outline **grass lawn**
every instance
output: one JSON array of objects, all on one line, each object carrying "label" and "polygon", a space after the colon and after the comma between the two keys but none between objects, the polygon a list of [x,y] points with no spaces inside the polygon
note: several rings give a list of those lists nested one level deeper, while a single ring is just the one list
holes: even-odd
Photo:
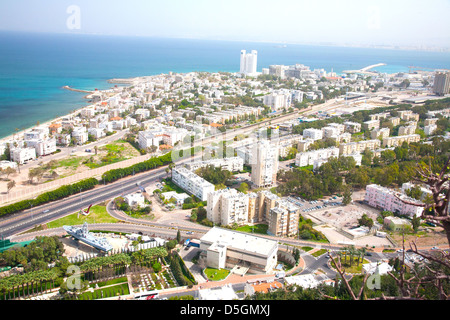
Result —
[{"label": "grass lawn", "polygon": [[110,285],[122,283],[127,283],[127,277],[121,277],[119,278],[118,278],[106,281],[99,282],[94,284],[95,283],[91,284],[90,283],[90,287],[95,288],[96,285],[98,285],[98,287],[110,286]]},{"label": "grass lawn", "polygon": [[172,182],[171,178],[167,178],[163,179],[164,184],[163,188],[162,193],[172,191],[174,191],[178,193],[185,193],[185,191],[174,183],[175,182]]},{"label": "grass lawn", "polygon": [[225,269],[218,269],[210,268],[206,268],[204,271],[207,276],[209,280],[218,281],[223,280],[229,275],[230,271]]},{"label": "grass lawn", "polygon": [[83,300],[89,300],[106,298],[115,296],[119,295],[117,294],[122,295],[122,291],[124,296],[129,294],[129,290],[127,282],[122,284],[120,284],[113,286],[100,289],[94,290],[94,292],[85,292],[78,296],[78,299]]},{"label": "grass lawn", "polygon": [[317,257],[318,257],[327,252],[327,249],[321,249],[311,254],[312,256]]},{"label": "grass lawn", "polygon": [[254,226],[242,226],[237,228],[236,231],[246,232],[251,233],[263,234],[267,234],[268,226],[269,225],[263,224],[258,224]]},{"label": "grass lawn", "polygon": [[[108,214],[106,210],[106,206],[99,205],[95,205],[91,207],[89,215],[85,216],[81,214],[77,217],[78,213],[74,213],[65,217],[47,223],[47,228],[56,228],[61,227],[64,225],[80,225],[87,221],[88,224],[95,223],[115,223],[119,221]],[[85,210],[86,208],[82,208]]]},{"label": "grass lawn", "polygon": [[302,250],[306,252],[307,252],[313,249],[312,247],[305,246],[300,248],[302,249]]},{"label": "grass lawn", "polygon": [[106,155],[100,157],[98,161],[90,162],[85,163],[85,165],[92,169],[115,163],[135,157],[141,154],[130,144],[126,141],[122,140],[118,140],[99,148],[100,153],[106,151]]}]

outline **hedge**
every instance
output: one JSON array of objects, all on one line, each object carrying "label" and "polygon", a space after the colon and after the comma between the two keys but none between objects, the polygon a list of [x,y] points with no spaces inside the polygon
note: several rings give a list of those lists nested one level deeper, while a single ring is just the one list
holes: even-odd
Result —
[{"label": "hedge", "polygon": [[[125,168],[109,170],[102,175],[102,179],[100,182],[95,178],[89,178],[70,185],[65,185],[55,190],[44,193],[34,199],[24,200],[6,206],[0,207],[0,217],[5,215],[14,213],[44,204],[53,201],[59,200],[77,193],[92,189],[97,185],[101,183],[110,183],[116,181],[120,178],[154,169],[158,167],[167,165],[172,163],[172,151],[162,156],[154,157],[150,159]],[[198,152],[198,148],[202,149],[202,147],[192,148],[179,151],[179,156],[184,158],[186,150],[190,152],[186,155],[192,155]]]}]

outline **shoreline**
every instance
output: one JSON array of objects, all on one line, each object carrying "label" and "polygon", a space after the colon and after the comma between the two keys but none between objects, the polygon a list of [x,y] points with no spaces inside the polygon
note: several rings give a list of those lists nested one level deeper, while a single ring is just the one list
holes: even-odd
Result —
[{"label": "shoreline", "polygon": [[[38,125],[34,125],[19,131],[15,133],[10,134],[0,139],[0,143],[6,143],[12,141],[23,139],[25,133],[30,131],[36,127],[47,127],[53,123],[56,122],[62,121],[63,118],[70,117],[74,116],[83,110],[91,107],[95,105],[95,103],[77,109],[72,112],[44,122]],[[62,89],[77,92],[90,93],[82,98],[84,99],[89,99],[88,97],[92,94],[96,92],[95,90],[90,91],[72,88],[66,85],[60,88]],[[110,89],[97,90],[97,92],[101,93],[104,91],[112,90]],[[115,79],[109,79],[105,82],[110,83],[113,83],[108,81]],[[135,79],[137,78],[132,78]],[[127,79],[122,79],[125,80]],[[128,86],[123,86],[126,87]]]}]

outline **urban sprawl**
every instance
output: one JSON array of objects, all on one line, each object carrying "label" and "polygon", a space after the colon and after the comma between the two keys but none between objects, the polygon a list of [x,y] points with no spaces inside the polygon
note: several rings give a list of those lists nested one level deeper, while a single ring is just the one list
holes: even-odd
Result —
[{"label": "urban sprawl", "polygon": [[[450,72],[446,70],[427,71],[414,67],[408,72],[389,74],[372,71],[376,65],[359,70],[346,70],[341,75],[302,65],[272,65],[257,72],[257,52],[241,50],[239,72],[207,72],[173,73],[127,79],[111,79],[112,89],[88,92],[86,97],[91,104],[68,115],[14,134],[0,141],[1,204],[4,208],[84,179],[97,178],[101,189],[107,187],[106,173],[170,154],[170,163],[148,183],[142,178],[153,173],[133,173],[134,191],[114,196],[106,205],[92,201],[93,208],[102,206],[125,224],[146,226],[158,222],[161,229],[174,229],[173,234],[139,229],[114,233],[88,232],[87,225],[68,235],[62,228],[57,236],[64,238],[68,262],[82,264],[106,256],[131,253],[131,266],[139,250],[175,250],[192,278],[186,284],[180,277],[171,252],[156,257],[162,266],[127,274],[127,289],[118,289],[115,296],[95,295],[98,287],[75,292],[80,296],[89,291],[94,298],[126,299],[185,296],[208,300],[239,299],[273,291],[292,284],[312,289],[324,283],[332,285],[337,272],[330,262],[330,255],[355,250],[351,255],[363,257],[358,274],[371,273],[384,274],[393,268],[390,262],[403,252],[402,237],[405,232],[413,235],[419,230],[431,240],[421,244],[424,249],[437,249],[445,238],[436,226],[421,219],[424,203],[431,198],[431,191],[413,180],[414,166],[408,172],[401,161],[413,161],[417,164],[428,158],[433,147],[443,146],[444,157],[450,142],[450,101],[449,96]],[[0,281],[0,294],[4,299],[16,297],[45,299],[67,297],[70,290],[38,290],[39,294],[25,294],[24,290],[7,287],[7,279],[21,273],[16,266],[7,266]],[[5,213],[0,222],[4,244],[29,240],[32,235],[54,235],[46,223],[28,225],[32,232],[8,234],[9,215]],[[78,209],[60,213],[60,219],[72,213],[79,218],[91,215],[89,208]],[[409,266],[426,263],[419,255],[408,254],[405,261]],[[52,213],[31,205],[25,211],[35,215]],[[126,177],[121,172],[116,190],[123,189]],[[92,242],[105,244],[91,249]],[[80,201],[89,197],[80,191]],[[3,260],[8,250],[2,249]]]}]

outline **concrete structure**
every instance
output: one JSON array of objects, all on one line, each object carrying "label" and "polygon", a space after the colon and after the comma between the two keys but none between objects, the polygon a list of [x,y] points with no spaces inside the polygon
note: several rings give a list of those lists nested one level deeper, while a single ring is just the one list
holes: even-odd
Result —
[{"label": "concrete structure", "polygon": [[81,145],[87,142],[88,140],[88,135],[87,131],[85,127],[74,127],[72,132],[71,135],[77,145]]},{"label": "concrete structure", "polygon": [[249,234],[216,227],[212,227],[201,239],[200,248],[202,252],[201,256],[206,257],[206,266],[214,268],[232,268],[237,265],[240,265],[247,268],[249,273],[270,273],[275,267],[277,263],[277,259],[278,245],[277,241],[267,239]]},{"label": "concrete structure", "polygon": [[298,224],[299,220],[300,208],[285,200],[277,200],[275,206],[269,210],[269,214],[266,218],[268,224],[268,228],[267,233],[273,235],[283,237],[291,236],[295,236],[298,232]]},{"label": "concrete structure", "polygon": [[394,127],[400,124],[401,119],[398,117],[391,117],[389,120],[390,122]]},{"label": "concrete structure", "polygon": [[240,57],[240,73],[244,75],[253,76],[257,74],[257,51],[252,49],[251,53],[247,53],[246,50],[241,50]]},{"label": "concrete structure", "polygon": [[248,223],[249,203],[249,196],[243,193],[235,190],[237,189],[222,189],[209,193],[207,199],[207,218],[214,223],[226,226],[235,224],[242,225]]},{"label": "concrete structure", "polygon": [[416,128],[416,126],[414,125],[409,125],[407,126],[401,126],[399,127],[398,136],[410,135],[415,134]]},{"label": "concrete structure", "polygon": [[323,132],[321,131],[323,130],[310,128],[311,129],[304,129],[303,132],[303,138],[306,139],[319,140],[323,138]]},{"label": "concrete structure", "polygon": [[210,165],[217,168],[221,168],[221,170],[227,170],[231,172],[238,172],[243,170],[244,160],[240,157],[230,157],[228,158],[220,158],[201,161],[186,164],[186,168],[192,171],[195,171],[200,168],[206,167]]},{"label": "concrete structure", "polygon": [[411,198],[401,193],[388,188],[373,184],[370,185],[367,185],[366,190],[365,197],[364,201],[369,205],[376,208],[383,210],[389,211],[403,215],[407,215],[411,217],[419,216],[423,213],[423,208],[413,204],[423,204],[419,201]]},{"label": "concrete structure", "polygon": [[386,138],[389,137],[390,131],[390,129],[388,128],[380,128],[371,131],[370,134],[371,139],[376,139],[380,137],[382,138]]},{"label": "concrete structure", "polygon": [[369,131],[374,129],[378,129],[380,125],[380,120],[371,120],[363,122],[363,126],[366,130],[370,130]]},{"label": "concrete structure", "polygon": [[343,123],[345,127],[345,131],[346,131],[350,133],[356,133],[361,131],[361,124],[359,123],[347,121]]},{"label": "concrete structure", "polygon": [[411,222],[408,220],[397,217],[391,216],[389,216],[384,218],[383,223],[385,227],[392,231],[399,231],[411,228]]},{"label": "concrete structure", "polygon": [[190,171],[184,167],[176,167],[172,169],[172,181],[188,193],[194,195],[202,201],[207,200],[207,196],[209,192],[214,192],[215,186],[194,173]]},{"label": "concrete structure", "polygon": [[406,143],[419,142],[420,140],[420,135],[418,134],[413,134],[411,135],[396,136],[385,138],[383,140],[383,147],[392,147],[401,146],[405,141]]},{"label": "concrete structure", "polygon": [[134,193],[126,195],[123,197],[126,203],[131,207],[141,207],[145,206],[145,199],[144,195],[140,192],[135,192],[137,193]]},{"label": "concrete structure", "polygon": [[357,153],[361,153],[366,149],[372,150],[372,151],[377,149],[381,146],[381,141],[377,139],[372,139],[374,140],[365,140],[357,142],[353,142],[340,144],[339,149],[340,156],[341,155],[347,155]]},{"label": "concrete structure", "polygon": [[448,94],[450,91],[450,72],[445,72],[447,73],[441,72],[437,72],[434,77],[433,92],[438,95],[441,96]]},{"label": "concrete structure", "polygon": [[431,135],[436,131],[437,127],[437,125],[433,124],[428,125],[424,126],[424,133],[427,135]]},{"label": "concrete structure", "polygon": [[175,191],[168,191],[170,192],[161,193],[161,196],[165,199],[169,201],[173,199],[174,199],[175,203],[177,206],[181,206],[183,205],[185,200],[190,197],[188,194],[184,193],[178,193]]},{"label": "concrete structure", "polygon": [[278,145],[274,146],[267,140],[261,140],[255,144],[256,150],[254,150],[251,177],[251,181],[254,186],[259,187],[269,187],[273,186],[276,182],[276,177],[278,170]]},{"label": "concrete structure", "polygon": [[35,148],[29,147],[27,148],[14,148],[10,150],[10,159],[15,162],[19,164],[23,164],[27,162],[36,158],[36,152]]},{"label": "concrete structure", "polygon": [[335,147],[331,147],[329,148],[314,150],[306,152],[301,152],[297,153],[295,160],[295,165],[301,167],[312,165],[314,165],[314,161],[319,160],[327,160],[331,157],[339,157],[339,148]]}]

